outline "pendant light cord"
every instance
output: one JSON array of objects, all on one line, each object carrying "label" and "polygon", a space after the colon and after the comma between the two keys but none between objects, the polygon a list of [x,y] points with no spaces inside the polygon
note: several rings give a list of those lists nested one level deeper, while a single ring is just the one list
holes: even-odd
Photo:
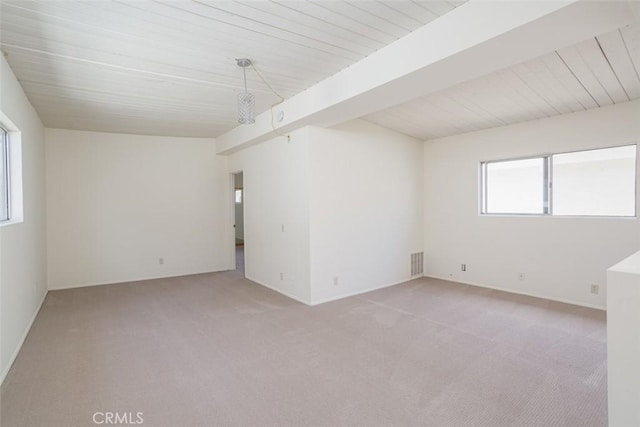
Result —
[{"label": "pendant light cord", "polygon": [[280,103],[284,102],[285,99],[267,82],[252,62],[251,65],[253,69],[262,81],[271,91],[273,93],[279,98],[280,98],[280,102],[272,105],[277,105]]},{"label": "pendant light cord", "polygon": [[[255,66],[253,62],[251,62],[251,66],[261,80],[271,91],[274,94],[281,100],[271,105],[270,109],[271,119],[271,126],[273,131],[276,135],[286,137],[289,142],[290,140],[290,134],[283,134],[278,131],[275,126],[274,119],[273,108],[281,104],[285,101],[285,98],[280,95],[266,80],[258,70]],[[245,75],[245,91],[246,89],[246,73]]]}]

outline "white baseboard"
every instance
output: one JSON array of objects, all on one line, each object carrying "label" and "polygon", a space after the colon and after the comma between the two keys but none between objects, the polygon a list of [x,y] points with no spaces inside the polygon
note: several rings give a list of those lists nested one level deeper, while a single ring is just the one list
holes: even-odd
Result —
[{"label": "white baseboard", "polygon": [[316,301],[312,301],[309,305],[313,306],[325,303],[349,297],[363,294],[381,289],[387,288],[393,286],[408,282],[422,277],[424,276],[416,276],[408,278],[402,280],[387,284],[383,284],[378,286],[362,290],[351,292],[317,300]]},{"label": "white baseboard", "polygon": [[475,282],[458,280],[459,279],[453,280],[450,278],[425,274],[424,277],[468,285],[490,289],[501,291],[509,293],[523,295],[543,299],[590,308],[606,311],[606,308],[599,306],[567,299],[558,298],[532,293],[519,291],[511,289],[488,285]]},{"label": "white baseboard", "polygon": [[259,285],[267,288],[283,295],[294,300],[304,304],[307,305],[313,305],[306,301],[304,300],[299,297],[284,291],[276,288],[261,281],[255,279],[248,276],[245,276],[246,279],[251,281]]},{"label": "white baseboard", "polygon": [[202,271],[190,272],[169,275],[155,276],[139,278],[135,278],[124,280],[111,281],[103,282],[98,282],[83,284],[51,288],[48,289],[52,291],[59,290],[72,289],[96,286],[100,286],[116,284],[139,282],[144,281],[178,277],[194,275],[201,274],[213,273],[225,271],[230,271],[226,268],[221,268],[223,269]]},{"label": "white baseboard", "polygon": [[0,384],[2,384],[7,375],[16,359],[37,316],[46,298],[48,291],[45,292],[39,304],[37,309],[34,313],[23,334],[23,335],[10,359],[8,364],[2,373]]}]

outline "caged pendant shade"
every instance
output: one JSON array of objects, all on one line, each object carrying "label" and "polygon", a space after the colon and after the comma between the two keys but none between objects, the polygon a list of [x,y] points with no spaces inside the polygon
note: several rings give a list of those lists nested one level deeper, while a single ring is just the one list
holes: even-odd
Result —
[{"label": "caged pendant shade", "polygon": [[236,59],[237,65],[243,69],[244,83],[244,92],[238,93],[238,122],[242,124],[251,124],[255,123],[255,95],[247,91],[246,74],[246,67],[251,66],[252,64],[250,59],[242,58],[240,59]]}]

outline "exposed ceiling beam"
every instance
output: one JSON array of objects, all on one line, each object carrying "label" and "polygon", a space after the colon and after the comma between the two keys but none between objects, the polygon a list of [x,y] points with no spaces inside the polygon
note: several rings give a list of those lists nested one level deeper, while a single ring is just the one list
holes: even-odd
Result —
[{"label": "exposed ceiling beam", "polygon": [[[585,0],[543,1],[516,1],[504,2],[472,0],[334,75],[285,101],[273,109],[275,115],[282,110],[285,119],[275,125],[280,134],[307,125],[330,126],[387,108],[446,88],[539,56],[629,24],[638,19],[638,5],[631,1],[609,1],[597,2]],[[268,111],[257,116],[255,124],[239,126],[217,138],[218,154],[228,154],[274,137],[271,115]]]}]

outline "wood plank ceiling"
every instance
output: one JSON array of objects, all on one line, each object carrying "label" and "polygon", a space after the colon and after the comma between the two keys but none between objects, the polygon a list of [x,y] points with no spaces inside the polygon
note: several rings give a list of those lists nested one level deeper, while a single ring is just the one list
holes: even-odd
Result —
[{"label": "wood plank ceiling", "polygon": [[[273,88],[285,97],[289,97],[334,74],[410,32],[448,12],[467,0],[423,1],[227,1],[197,0],[49,1],[6,1],[2,2],[0,29],[1,48],[29,98],[47,127],[169,136],[218,136],[237,125],[236,96],[242,89],[242,71],[235,65],[235,58],[250,57]],[[257,113],[265,111],[278,99],[249,69],[247,86],[256,96]]]},{"label": "wood plank ceiling", "polygon": [[620,29],[472,81],[466,82],[436,93],[366,116],[367,120],[423,140],[453,135],[530,120],[601,107],[640,98],[640,24],[635,24]]}]

